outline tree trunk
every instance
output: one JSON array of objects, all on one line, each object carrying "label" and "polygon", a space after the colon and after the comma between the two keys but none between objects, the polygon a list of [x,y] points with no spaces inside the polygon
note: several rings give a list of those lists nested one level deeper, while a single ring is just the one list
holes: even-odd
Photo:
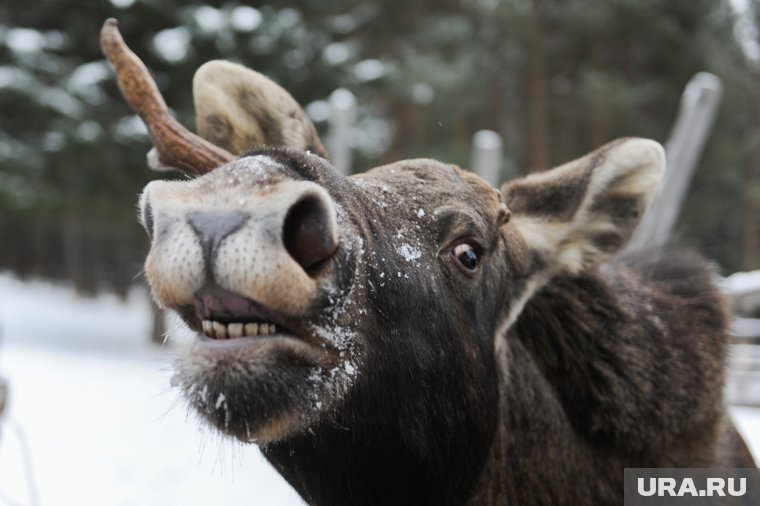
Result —
[{"label": "tree trunk", "polygon": [[[607,131],[604,100],[602,95],[594,93],[590,100],[590,110],[589,137],[591,145],[590,150],[596,149],[605,143],[607,135]],[[594,71],[598,73],[602,72],[604,65],[604,48],[598,39],[594,38],[591,42],[590,49],[590,58]]]},{"label": "tree trunk", "polygon": [[[743,227],[742,234],[742,262],[745,272],[758,269],[760,248],[759,240],[760,230],[760,223],[758,219],[760,192],[760,142],[756,140],[752,149],[749,163],[746,167],[746,185],[744,193]],[[760,121],[756,121],[756,128],[760,125]]]},{"label": "tree trunk", "polygon": [[757,259],[758,257],[758,229],[759,223],[757,218],[758,208],[755,192],[754,190],[757,186],[757,182],[753,180],[754,184],[749,185],[751,189],[745,195],[743,227],[743,270],[748,271],[755,270],[758,265]]},{"label": "tree trunk", "polygon": [[533,171],[542,171],[549,168],[548,93],[545,58],[544,35],[543,0],[533,0],[532,20],[533,24],[533,33],[529,66],[530,128],[530,162]]},{"label": "tree trunk", "polygon": [[150,339],[152,343],[159,345],[164,345],[167,330],[166,328],[164,311],[157,307],[151,300],[151,307],[152,323]]}]

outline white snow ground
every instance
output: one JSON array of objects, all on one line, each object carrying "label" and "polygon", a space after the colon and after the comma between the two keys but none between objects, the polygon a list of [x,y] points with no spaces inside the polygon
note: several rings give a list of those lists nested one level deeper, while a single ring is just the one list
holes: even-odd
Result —
[{"label": "white snow ground", "polygon": [[27,441],[39,497],[38,506],[154,506],[179,505],[272,506],[303,505],[297,494],[264,459],[255,446],[237,444],[208,431],[201,431],[169,386],[171,350],[161,350],[145,342],[150,323],[147,297],[141,292],[132,293],[124,304],[115,297],[81,298],[68,288],[41,283],[24,283],[0,274],[0,374],[10,383],[10,406],[0,420],[0,505],[34,506],[29,498],[22,440],[15,429],[20,426]]},{"label": "white snow ground", "polygon": [[[146,295],[135,291],[124,303],[111,296],[83,299],[67,288],[37,282],[25,283],[0,274],[0,374],[10,383],[10,404],[4,416],[0,416],[0,504],[31,506],[24,463],[23,439],[27,441],[40,506],[92,506],[239,505],[278,506],[303,504],[287,483],[268,464],[255,446],[234,443],[209,432],[202,432],[169,387],[170,349],[158,350],[145,343],[150,322]],[[760,409],[736,407],[732,414],[756,454],[760,458]]]}]

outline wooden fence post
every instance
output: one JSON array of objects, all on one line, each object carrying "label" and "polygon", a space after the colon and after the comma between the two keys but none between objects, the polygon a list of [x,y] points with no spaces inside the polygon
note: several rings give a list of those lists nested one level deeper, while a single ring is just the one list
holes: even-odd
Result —
[{"label": "wooden fence post", "polygon": [[330,114],[329,118],[328,149],[334,166],[343,174],[351,174],[352,156],[350,137],[350,131],[354,121],[356,104],[354,96],[348,89],[340,88],[333,91],[329,98]]},{"label": "wooden fence post", "polygon": [[473,145],[471,159],[471,167],[474,172],[497,188],[501,182],[502,156],[502,140],[499,134],[490,130],[479,130],[473,136]]},{"label": "wooden fence post", "polygon": [[650,207],[627,247],[626,251],[634,251],[663,245],[668,239],[675,225],[699,159],[714,121],[722,96],[722,83],[718,77],[710,73],[699,72],[691,79],[682,95],[678,114],[669,138],[665,145],[667,165],[663,179],[656,192]]}]

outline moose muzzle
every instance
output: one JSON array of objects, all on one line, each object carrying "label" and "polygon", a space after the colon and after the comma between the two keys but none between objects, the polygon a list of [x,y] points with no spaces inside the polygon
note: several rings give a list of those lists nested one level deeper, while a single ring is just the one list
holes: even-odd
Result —
[{"label": "moose muzzle", "polygon": [[334,256],[340,244],[334,201],[322,187],[310,181],[292,179],[270,158],[259,155],[239,159],[191,182],[154,181],[147,186],[141,199],[143,222],[153,242],[145,265],[155,298],[166,307],[178,309],[192,305],[212,287],[216,292],[225,291],[282,314],[297,316],[307,309],[319,287],[321,268]]}]

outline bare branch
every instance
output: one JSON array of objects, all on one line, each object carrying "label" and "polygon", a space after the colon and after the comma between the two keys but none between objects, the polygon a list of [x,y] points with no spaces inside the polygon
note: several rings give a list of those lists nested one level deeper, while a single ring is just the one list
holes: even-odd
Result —
[{"label": "bare branch", "polygon": [[130,106],[142,119],[148,128],[160,165],[174,167],[191,175],[201,175],[235,158],[233,154],[209,142],[185,128],[170,113],[162,96],[148,70],[143,63],[126,45],[118,29],[117,19],[109,18],[105,22],[101,31],[100,42],[103,53],[114,68],[118,85],[125,99]]}]

